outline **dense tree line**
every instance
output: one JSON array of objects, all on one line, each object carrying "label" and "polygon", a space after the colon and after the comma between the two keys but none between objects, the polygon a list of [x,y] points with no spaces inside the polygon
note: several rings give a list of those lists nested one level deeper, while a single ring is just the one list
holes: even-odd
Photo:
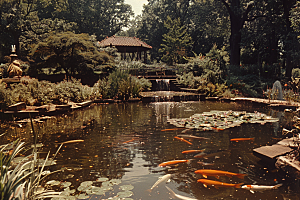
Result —
[{"label": "dense tree line", "polygon": [[[229,52],[231,65],[237,66],[246,64],[257,65],[261,74],[265,74],[267,68],[278,68],[278,74],[284,69],[286,77],[290,77],[293,68],[298,67],[299,53],[299,9],[296,0],[193,0],[148,0],[148,4],[144,5],[142,15],[133,18],[133,12],[130,5],[125,4],[124,0],[0,0],[0,58],[3,62],[4,56],[9,54],[11,44],[16,44],[18,55],[23,59],[34,63],[38,61],[45,61],[46,54],[37,54],[33,49],[40,51],[45,43],[52,44],[49,39],[70,37],[69,33],[94,35],[94,40],[102,40],[105,36],[120,35],[136,36],[152,46],[151,57],[152,61],[164,61],[170,64],[186,62],[187,58],[197,55],[206,55],[215,44],[220,49],[224,48]],[[102,55],[98,59],[94,50],[89,50],[90,54],[83,54],[84,49],[92,49],[78,44],[78,48],[66,47],[66,49],[76,49],[77,58],[71,59],[72,62],[80,59],[81,66],[97,66],[109,60]],[[87,65],[83,64],[87,58],[91,58]],[[63,64],[58,67],[67,69]],[[173,40],[179,45],[175,47]],[[54,36],[58,34],[67,34],[64,36],[60,35]]]},{"label": "dense tree line", "polygon": [[192,52],[205,55],[212,47],[215,43],[221,49],[224,45],[229,53],[230,52],[230,65],[251,64],[255,64],[263,71],[263,66],[270,66],[283,68],[287,77],[291,77],[291,69],[298,66],[298,61],[299,42],[297,36],[299,34],[298,25],[298,16],[299,12],[295,0],[271,0],[263,1],[233,0],[229,1],[223,0],[219,0],[197,1],[193,0],[185,1],[181,0],[173,1],[167,1],[149,0],[147,5],[145,5],[142,16],[138,18],[138,26],[133,28],[137,29],[130,32],[136,32],[138,36],[153,46],[153,58],[159,59],[164,56],[158,52],[164,39],[163,37],[168,31],[164,24],[168,15],[172,19],[176,19],[180,18],[182,25],[188,28],[188,32],[192,38],[193,46],[189,49],[190,57]]}]

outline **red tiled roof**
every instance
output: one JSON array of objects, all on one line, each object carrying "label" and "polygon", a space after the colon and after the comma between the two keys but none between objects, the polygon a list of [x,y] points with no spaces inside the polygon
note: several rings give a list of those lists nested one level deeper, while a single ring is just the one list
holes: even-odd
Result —
[{"label": "red tiled roof", "polygon": [[149,45],[135,37],[116,36],[111,36],[106,38],[100,42],[98,42],[99,46],[104,47],[111,46],[109,45],[116,46],[137,46],[142,47],[140,46],[151,49],[153,47]]}]

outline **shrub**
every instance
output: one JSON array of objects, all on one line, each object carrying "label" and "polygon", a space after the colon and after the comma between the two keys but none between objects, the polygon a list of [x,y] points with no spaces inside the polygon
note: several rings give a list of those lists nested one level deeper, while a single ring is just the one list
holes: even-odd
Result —
[{"label": "shrub", "polygon": [[129,97],[138,97],[140,92],[144,90],[148,90],[151,86],[151,82],[148,80],[143,78],[139,79],[130,75],[128,71],[122,70],[116,70],[116,71],[110,74],[108,78],[108,82],[110,85],[108,96],[111,98],[117,98],[123,100],[128,100]]}]

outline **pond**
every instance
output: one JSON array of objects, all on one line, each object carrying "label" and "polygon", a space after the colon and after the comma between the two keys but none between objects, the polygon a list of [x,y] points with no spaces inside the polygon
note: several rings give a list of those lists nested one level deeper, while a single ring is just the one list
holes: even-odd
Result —
[{"label": "pond", "polygon": [[[252,149],[262,146],[275,144],[282,137],[281,133],[282,127],[290,128],[293,114],[272,110],[266,107],[259,107],[252,104],[226,103],[202,101],[198,102],[162,102],[146,104],[142,103],[104,104],[95,105],[89,108],[72,112],[65,115],[50,119],[43,123],[34,125],[35,131],[39,133],[38,142],[45,145],[39,149],[43,158],[49,150],[53,156],[61,142],[72,140],[84,140],[84,142],[67,144],[63,145],[56,158],[56,164],[50,167],[51,171],[62,169],[62,171],[48,176],[44,183],[54,180],[59,181],[58,185],[52,188],[59,190],[66,188],[73,191],[75,195],[81,194],[80,198],[95,199],[136,199],[146,200],[151,199],[172,199],[166,185],[177,194],[196,199],[298,199],[299,181],[296,177],[291,177],[273,166],[263,162],[252,154]],[[189,130],[188,133],[196,136],[210,138],[207,140],[191,140],[191,145],[173,137],[182,134],[182,130],[166,122],[174,118],[187,118],[194,114],[212,111],[210,110],[260,112],[279,119],[279,122],[260,124],[242,124],[241,126],[219,131],[205,131]],[[239,183],[261,185],[275,185],[279,183],[283,184],[279,189],[252,193],[247,190],[232,187],[224,188],[205,187],[202,183],[197,183],[197,179],[203,179],[202,175],[194,173],[200,169],[212,169],[247,174],[244,178],[222,176],[218,179],[214,177],[208,177],[208,179],[235,184]],[[2,132],[7,132],[1,139],[1,144],[16,138],[21,138],[29,144],[33,140],[30,134],[31,127],[28,125],[9,127],[2,125]],[[194,158],[194,154],[182,154],[183,150],[204,149],[207,157]],[[173,160],[189,160],[189,163],[181,163],[168,167],[157,167],[160,163]],[[172,174],[170,181],[162,183],[150,191],[149,190],[158,179],[167,174]],[[82,187],[86,185],[92,186],[96,191],[94,195],[89,189],[89,196]],[[235,142],[230,141],[231,138],[242,138],[254,138],[254,140]],[[106,188],[100,191],[100,189],[105,184]]]}]

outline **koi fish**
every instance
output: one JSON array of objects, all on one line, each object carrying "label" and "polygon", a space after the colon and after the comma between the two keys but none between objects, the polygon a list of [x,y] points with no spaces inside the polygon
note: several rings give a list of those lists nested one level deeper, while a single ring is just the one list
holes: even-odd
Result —
[{"label": "koi fish", "polygon": [[164,162],[158,165],[160,167],[165,167],[169,165],[172,165],[180,163],[185,163],[189,164],[190,162],[190,160],[172,160],[174,161],[170,161]]},{"label": "koi fish", "polygon": [[159,177],[159,178],[154,184],[148,191],[150,192],[157,186],[161,183],[166,182],[171,178],[172,174],[167,174],[161,177]]},{"label": "koi fish", "polygon": [[129,143],[135,140],[135,138],[132,139],[124,142],[122,143],[124,144]]},{"label": "koi fish", "polygon": [[187,200],[198,200],[196,199],[184,196],[177,194],[172,190],[168,187],[166,186],[165,186],[169,191],[172,198],[176,199]]},{"label": "koi fish", "polygon": [[187,128],[180,127],[179,128],[165,129],[160,130],[163,131],[169,131],[180,130],[185,129]]},{"label": "koi fish", "polygon": [[74,143],[83,142],[85,141],[80,139],[78,140],[72,140],[61,143],[63,144],[67,144]]},{"label": "koi fish", "polygon": [[214,163],[210,163],[200,162],[201,161],[197,162],[199,164],[205,166],[209,166],[214,165]]},{"label": "koi fish", "polygon": [[186,144],[192,145],[192,143],[182,138],[175,136],[174,138],[178,139],[178,140],[188,143]]},{"label": "koi fish", "polygon": [[219,179],[220,176],[226,176],[230,177],[235,176],[239,178],[243,179],[246,174],[233,173],[231,172],[218,170],[204,169],[202,170],[196,170],[195,172],[196,174],[200,174],[204,176],[203,177],[207,178],[207,176],[213,176]]},{"label": "koi fish", "polygon": [[259,185],[244,185],[240,188],[248,190],[252,193],[254,193],[254,191],[258,191],[261,192],[267,190],[278,189],[281,185],[282,187],[282,184],[278,184],[273,186]]},{"label": "koi fish", "polygon": [[204,152],[197,154],[193,157],[197,158],[201,158],[205,156],[206,154],[207,153],[202,153]]},{"label": "koi fish", "polygon": [[211,128],[214,129],[216,131],[223,131],[225,129],[214,127]]},{"label": "koi fish", "polygon": [[206,150],[204,149],[200,150],[188,150],[182,151],[182,154],[187,154],[196,153],[200,153]]},{"label": "koi fish", "polygon": [[230,141],[235,141],[236,142],[243,141],[247,141],[251,140],[254,141],[254,138],[232,138],[234,139],[230,139]]},{"label": "koi fish", "polygon": [[215,157],[215,158],[220,156],[222,154],[230,153],[230,151],[228,150],[224,150],[226,151],[222,151],[218,152],[205,155],[204,158],[207,159],[210,157]]},{"label": "koi fish", "polygon": [[205,186],[203,187],[207,187],[207,185],[209,185],[213,186],[218,189],[220,187],[230,187],[241,188],[241,184],[242,185],[245,183],[231,184],[222,182],[216,181],[205,179],[198,179],[197,182],[201,183]]},{"label": "koi fish", "polygon": [[192,139],[205,140],[206,140],[210,138],[200,137],[192,135],[181,134],[176,136],[180,137],[185,138],[192,140]]}]

